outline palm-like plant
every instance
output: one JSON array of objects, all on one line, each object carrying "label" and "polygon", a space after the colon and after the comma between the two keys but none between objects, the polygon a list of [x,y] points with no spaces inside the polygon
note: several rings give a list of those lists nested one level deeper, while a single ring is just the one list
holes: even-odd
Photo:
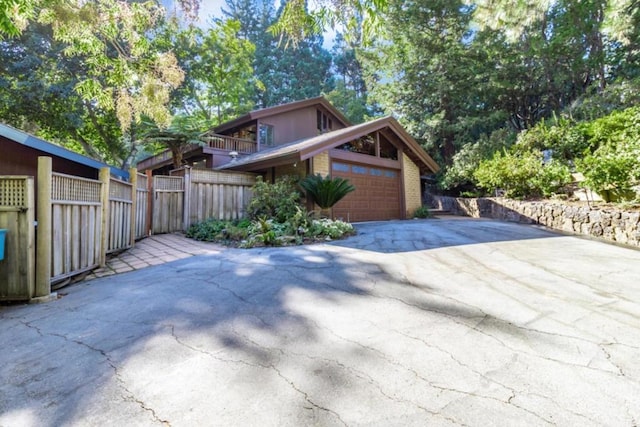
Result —
[{"label": "palm-like plant", "polygon": [[153,151],[160,149],[168,149],[172,152],[173,165],[176,169],[183,166],[183,153],[191,146],[195,144],[204,145],[203,138],[205,125],[189,118],[190,117],[176,116],[168,127],[162,128],[150,121],[143,121],[143,127],[141,133],[141,138],[145,145]]},{"label": "palm-like plant", "polygon": [[327,209],[332,207],[349,193],[355,191],[355,187],[350,184],[348,180],[338,177],[332,178],[328,176],[324,177],[319,174],[314,175],[308,175],[305,179],[300,182],[300,186],[307,192],[318,206],[322,209]]}]

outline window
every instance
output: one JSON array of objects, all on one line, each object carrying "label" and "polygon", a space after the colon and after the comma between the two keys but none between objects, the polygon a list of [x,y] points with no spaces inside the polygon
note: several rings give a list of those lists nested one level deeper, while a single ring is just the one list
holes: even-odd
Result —
[{"label": "window", "polygon": [[332,130],[332,121],[327,114],[322,111],[318,110],[317,111],[317,129],[319,133],[321,133]]},{"label": "window", "polygon": [[392,178],[396,178],[397,174],[395,171],[386,170],[384,173],[385,177]]},{"label": "window", "polygon": [[358,174],[367,174],[367,170],[368,171],[366,167],[358,166],[353,165],[352,168],[353,173]]},{"label": "window", "polygon": [[376,155],[376,145],[375,141],[373,137],[369,135],[362,137],[348,143],[343,144],[335,148],[360,154],[364,154],[374,156]]},{"label": "window", "polygon": [[261,146],[274,146],[274,126],[264,123],[260,123],[259,128],[259,142]]},{"label": "window", "polygon": [[341,172],[349,172],[350,170],[350,166],[347,164],[340,163],[334,162],[332,166],[333,170]]},{"label": "window", "polygon": [[370,175],[375,176],[382,176],[383,174],[382,170],[374,168],[370,168]]}]

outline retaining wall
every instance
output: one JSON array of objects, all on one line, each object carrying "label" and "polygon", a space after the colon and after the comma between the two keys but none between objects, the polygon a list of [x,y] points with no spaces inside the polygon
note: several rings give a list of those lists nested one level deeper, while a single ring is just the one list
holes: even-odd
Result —
[{"label": "retaining wall", "polygon": [[640,211],[626,211],[611,207],[602,208],[583,206],[576,206],[550,201],[521,201],[502,198],[458,198],[426,194],[426,203],[437,209],[445,210],[457,215],[462,215],[479,218],[483,217],[525,223],[542,225],[559,230],[603,239],[622,244],[640,247]]}]

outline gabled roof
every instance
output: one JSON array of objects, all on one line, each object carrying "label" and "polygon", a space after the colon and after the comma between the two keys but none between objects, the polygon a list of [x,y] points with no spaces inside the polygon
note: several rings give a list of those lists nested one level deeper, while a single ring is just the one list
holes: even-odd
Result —
[{"label": "gabled roof", "polygon": [[404,129],[393,117],[388,116],[372,121],[329,132],[313,137],[268,149],[244,157],[238,158],[216,169],[230,169],[246,171],[253,170],[258,170],[269,167],[305,160],[332,148],[374,132],[388,128],[403,142],[408,149],[404,152],[423,169],[425,168],[435,173],[439,170],[439,166],[435,162]]},{"label": "gabled roof", "polygon": [[257,119],[261,119],[287,112],[316,105],[320,105],[330,112],[341,121],[344,126],[350,126],[351,122],[324,97],[320,96],[315,98],[308,99],[252,111],[235,119],[222,124],[212,129],[216,133],[221,133],[225,131],[252,121]]},{"label": "gabled roof", "polygon": [[4,124],[0,124],[0,136],[20,144],[43,152],[50,155],[66,159],[82,165],[98,169],[105,167],[109,167],[112,174],[127,179],[129,178],[129,173],[123,170],[106,164],[56,145]]}]

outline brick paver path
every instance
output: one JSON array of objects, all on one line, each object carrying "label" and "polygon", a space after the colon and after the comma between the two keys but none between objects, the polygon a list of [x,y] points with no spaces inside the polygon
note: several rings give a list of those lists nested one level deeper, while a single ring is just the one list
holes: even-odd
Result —
[{"label": "brick paver path", "polygon": [[107,259],[107,266],[92,271],[84,280],[87,280],[140,269],[197,255],[219,253],[225,247],[212,243],[202,242],[190,239],[181,234],[164,234],[151,236],[136,242],[135,247]]}]

